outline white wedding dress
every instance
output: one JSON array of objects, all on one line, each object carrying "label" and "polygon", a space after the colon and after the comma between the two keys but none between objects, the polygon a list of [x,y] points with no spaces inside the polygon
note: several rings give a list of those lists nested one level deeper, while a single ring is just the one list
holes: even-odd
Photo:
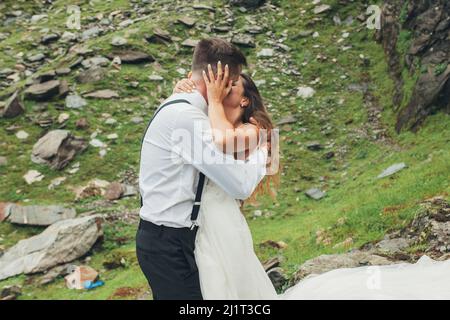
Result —
[{"label": "white wedding dress", "polygon": [[199,271],[200,281],[203,298],[207,300],[269,300],[282,299],[295,300],[320,299],[450,299],[450,261],[435,261],[424,255],[416,264],[405,263],[383,266],[370,266],[336,269],[320,275],[311,275],[287,290],[284,294],[278,295],[254,251],[251,233],[244,216],[240,211],[238,201],[233,199],[208,178],[204,191],[199,216],[199,228],[196,239],[195,257]]}]

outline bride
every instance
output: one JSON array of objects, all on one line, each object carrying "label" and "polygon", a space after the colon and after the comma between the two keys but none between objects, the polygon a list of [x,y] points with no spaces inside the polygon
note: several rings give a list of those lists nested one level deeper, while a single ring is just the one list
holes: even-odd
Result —
[{"label": "bride", "polygon": [[[209,179],[204,189],[199,218],[199,228],[196,238],[195,256],[199,272],[200,282],[203,298],[207,300],[250,300],[303,299],[450,299],[450,260],[439,262],[424,256],[414,264],[405,263],[383,266],[370,266],[336,269],[320,275],[312,275],[304,279],[281,295],[277,294],[269,278],[254,251],[251,233],[245,218],[240,210],[240,203],[231,197]],[[216,144],[225,152],[230,151],[224,147],[231,139],[244,138],[247,142],[258,137],[258,129],[262,128],[270,131],[273,126],[256,86],[250,77],[243,73],[235,83],[228,82],[226,65],[224,76],[219,63],[217,78],[210,68],[203,75],[207,87],[208,101],[208,113]],[[179,81],[175,87],[174,92],[192,92],[195,88],[193,83],[187,78]],[[232,151],[236,158],[248,156],[255,147],[248,143],[240,150],[236,145]],[[265,180],[257,188],[255,193],[264,191],[263,187],[274,176],[266,176]],[[225,135],[226,130],[232,130],[233,135]],[[267,135],[269,146],[271,134]],[[274,158],[276,154],[268,155]]]}]

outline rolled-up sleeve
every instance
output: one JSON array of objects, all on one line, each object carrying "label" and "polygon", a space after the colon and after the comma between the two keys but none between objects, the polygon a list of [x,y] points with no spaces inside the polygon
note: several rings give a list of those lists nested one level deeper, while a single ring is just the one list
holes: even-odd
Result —
[{"label": "rolled-up sleeve", "polygon": [[174,132],[172,132],[173,152],[179,156],[188,164],[192,165],[219,186],[232,197],[236,199],[247,199],[253,192],[266,173],[267,149],[258,147],[250,155],[247,160],[237,160],[231,155],[225,154],[217,148],[213,140],[211,127],[207,115],[195,107],[189,106],[177,118]]}]

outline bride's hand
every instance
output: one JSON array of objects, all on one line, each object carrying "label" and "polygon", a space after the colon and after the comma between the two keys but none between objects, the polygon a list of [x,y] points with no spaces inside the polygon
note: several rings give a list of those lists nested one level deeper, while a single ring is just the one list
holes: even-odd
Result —
[{"label": "bride's hand", "polygon": [[231,89],[231,85],[232,81],[229,81],[229,69],[227,64],[225,67],[225,71],[223,72],[220,60],[217,65],[217,77],[215,77],[212,68],[210,64],[208,66],[208,75],[203,69],[203,78],[205,82],[207,89],[207,93],[209,105],[214,104],[221,104],[224,98],[227,96]]},{"label": "bride's hand", "polygon": [[185,78],[180,80],[176,83],[176,84],[173,90],[173,93],[191,93],[196,87],[195,88],[195,83],[191,80],[187,78]]}]

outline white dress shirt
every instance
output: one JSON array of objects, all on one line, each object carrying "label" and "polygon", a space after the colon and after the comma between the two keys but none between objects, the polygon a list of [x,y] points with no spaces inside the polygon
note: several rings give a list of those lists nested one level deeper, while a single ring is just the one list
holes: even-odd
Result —
[{"label": "white dress shirt", "polygon": [[155,224],[178,228],[192,226],[190,218],[196,191],[200,171],[235,199],[245,199],[249,197],[266,173],[267,149],[258,147],[252,153],[247,160],[235,160],[232,155],[225,154],[217,148],[212,138],[210,122],[207,113],[207,103],[203,97],[197,90],[192,93],[180,93],[171,95],[164,103],[174,100],[183,99],[191,103],[177,103],[166,106],[159,112],[150,125],[144,137],[141,152],[139,180],[139,186],[143,201],[143,205],[140,210],[140,217]]}]

